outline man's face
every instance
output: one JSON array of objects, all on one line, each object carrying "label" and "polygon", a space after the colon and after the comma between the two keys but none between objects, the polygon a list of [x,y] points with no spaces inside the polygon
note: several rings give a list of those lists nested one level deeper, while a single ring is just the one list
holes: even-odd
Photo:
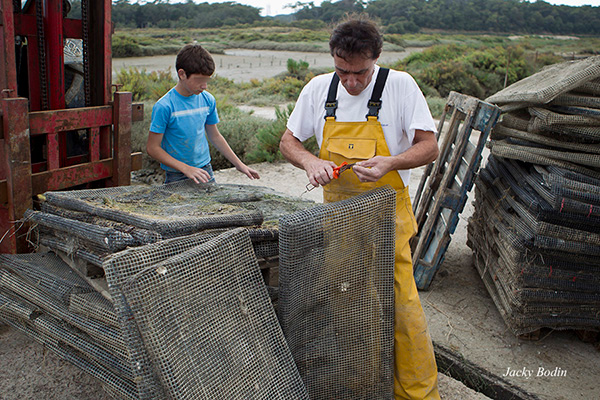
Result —
[{"label": "man's face", "polygon": [[207,89],[208,83],[211,78],[207,76],[200,74],[192,74],[188,76],[182,68],[178,72],[179,78],[184,90],[188,92],[188,95],[195,94],[197,95]]},{"label": "man's face", "polygon": [[333,57],[336,71],[342,84],[349,94],[355,96],[359,94],[368,86],[371,81],[375,63],[376,63],[377,59],[365,58],[359,55],[351,57],[345,59],[335,55]]}]

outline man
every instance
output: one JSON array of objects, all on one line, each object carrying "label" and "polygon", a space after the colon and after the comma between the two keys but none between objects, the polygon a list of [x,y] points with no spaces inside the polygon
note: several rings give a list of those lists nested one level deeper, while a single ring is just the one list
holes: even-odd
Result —
[{"label": "man", "polygon": [[176,59],[176,68],[179,80],[177,84],[158,101],[153,108],[150,130],[147,143],[147,153],[161,163],[161,167],[166,171],[165,184],[191,178],[195,183],[206,182],[214,182],[214,178],[207,138],[238,170],[252,179],[259,179],[258,172],[244,164],[237,156],[217,128],[218,118],[215,98],[206,91],[209,80],[216,68],[212,57],[201,45],[186,45],[179,52]]},{"label": "man", "polygon": [[[394,391],[396,399],[440,399],[437,384],[437,371],[432,344],[414,280],[409,240],[417,231],[407,186],[411,169],[430,163],[437,157],[439,151],[434,133],[436,129],[424,97],[413,79],[407,73],[380,68],[375,64],[381,52],[383,39],[375,24],[363,16],[354,16],[338,25],[333,32],[329,41],[336,72],[315,77],[305,86],[290,117],[280,144],[281,153],[294,165],[305,170],[312,186],[323,186],[325,202],[338,201],[389,183],[397,191],[395,269],[395,360]],[[320,148],[319,158],[308,152],[301,142],[315,135]],[[333,168],[343,162],[356,163],[352,169],[333,179]]]}]

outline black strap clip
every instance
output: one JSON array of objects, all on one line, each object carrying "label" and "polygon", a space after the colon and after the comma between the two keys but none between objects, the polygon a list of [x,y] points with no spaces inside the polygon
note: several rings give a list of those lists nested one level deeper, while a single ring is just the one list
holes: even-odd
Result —
[{"label": "black strap clip", "polygon": [[367,119],[369,116],[376,117],[377,117],[382,105],[382,101],[376,101],[370,100],[368,103],[368,108],[369,110],[367,116],[366,114]]},{"label": "black strap clip", "polygon": [[327,119],[329,117],[333,117],[334,119],[336,115],[335,115],[338,104],[337,100],[336,100],[332,102],[326,102],[325,105],[326,114],[325,115],[325,119]]}]

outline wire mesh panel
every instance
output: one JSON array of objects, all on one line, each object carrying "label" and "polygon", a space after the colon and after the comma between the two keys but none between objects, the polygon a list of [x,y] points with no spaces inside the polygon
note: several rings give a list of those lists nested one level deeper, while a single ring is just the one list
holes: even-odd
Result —
[{"label": "wire mesh panel", "polygon": [[395,191],[388,186],[343,201],[319,206],[283,217],[279,220],[280,250],[279,280],[280,284],[278,311],[282,327],[292,354],[312,400],[339,399],[392,399],[393,395],[394,247]]},{"label": "wire mesh panel", "polygon": [[486,99],[486,101],[497,104],[540,104],[547,103],[564,93],[578,87],[587,82],[600,77],[600,56],[594,56],[583,60],[573,61],[547,66],[539,72],[524,79],[498,92]]},{"label": "wire mesh panel", "polygon": [[69,299],[75,296],[87,296],[96,292],[84,290],[92,290],[78,275],[69,273],[69,267],[52,254],[24,254],[20,255],[2,255],[0,261],[0,319],[31,336],[66,360],[71,362],[107,384],[112,385],[120,397],[135,398],[133,391],[135,387],[131,365],[119,329],[104,325],[94,320],[68,310]]},{"label": "wire mesh panel", "polygon": [[51,253],[35,253],[33,254],[0,254],[0,268],[2,268],[10,270],[39,289],[68,304],[72,294],[94,292],[93,287],[70,268],[57,256]]},{"label": "wire mesh panel", "polygon": [[[600,311],[600,277],[597,258],[600,236],[593,232],[593,225],[585,225],[579,222],[593,217],[553,209],[543,198],[551,198],[550,192],[540,196],[542,186],[549,190],[539,171],[544,171],[543,167],[531,168],[511,160],[505,160],[490,156],[488,166],[481,171],[476,190],[475,212],[469,220],[468,233],[468,245],[474,250],[476,266],[499,311],[512,331],[517,335],[534,331],[543,327],[558,329],[600,329],[600,323],[597,316]],[[571,226],[554,225],[568,219],[573,219]],[[577,181],[564,184],[576,185]]]},{"label": "wire mesh panel", "polygon": [[163,389],[153,368],[147,351],[129,305],[125,298],[122,288],[129,278],[139,273],[148,266],[160,262],[217,237],[219,233],[210,231],[168,240],[122,251],[111,256],[103,262],[103,267],[112,297],[115,309],[125,337],[132,362],[132,367],[135,374],[136,389],[138,398],[143,399],[166,398]]},{"label": "wire mesh panel", "polygon": [[180,399],[215,399],[219,398],[238,399],[308,399],[307,395],[279,326],[256,262],[248,232],[241,228],[224,233],[212,240],[157,264],[149,266],[130,278],[122,288],[131,309],[149,355],[168,397]]},{"label": "wire mesh panel", "polygon": [[85,212],[90,215],[126,224],[144,230],[154,232],[165,238],[187,235],[202,230],[216,228],[259,225],[264,221],[275,220],[281,215],[311,206],[313,202],[281,196],[270,189],[239,185],[195,184],[191,179],[166,185],[156,186],[135,186],[63,192],[45,192],[46,201],[51,205],[74,211]]}]

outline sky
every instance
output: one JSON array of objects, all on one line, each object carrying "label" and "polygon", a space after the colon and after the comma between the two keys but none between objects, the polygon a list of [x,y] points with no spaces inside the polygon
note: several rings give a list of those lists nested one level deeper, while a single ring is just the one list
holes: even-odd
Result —
[{"label": "sky", "polygon": [[[299,1],[303,3],[307,3],[311,0],[230,0],[241,4],[250,5],[257,8],[262,8],[261,13],[262,16],[272,16],[280,14],[289,14],[295,11],[292,8],[286,7],[286,5],[295,4]],[[580,6],[585,5],[600,6],[600,0],[544,0],[548,3],[558,5]],[[209,3],[219,3],[227,1],[225,0],[195,0],[196,3],[208,2]],[[313,0],[314,6],[319,6],[322,1],[320,0]]]}]

